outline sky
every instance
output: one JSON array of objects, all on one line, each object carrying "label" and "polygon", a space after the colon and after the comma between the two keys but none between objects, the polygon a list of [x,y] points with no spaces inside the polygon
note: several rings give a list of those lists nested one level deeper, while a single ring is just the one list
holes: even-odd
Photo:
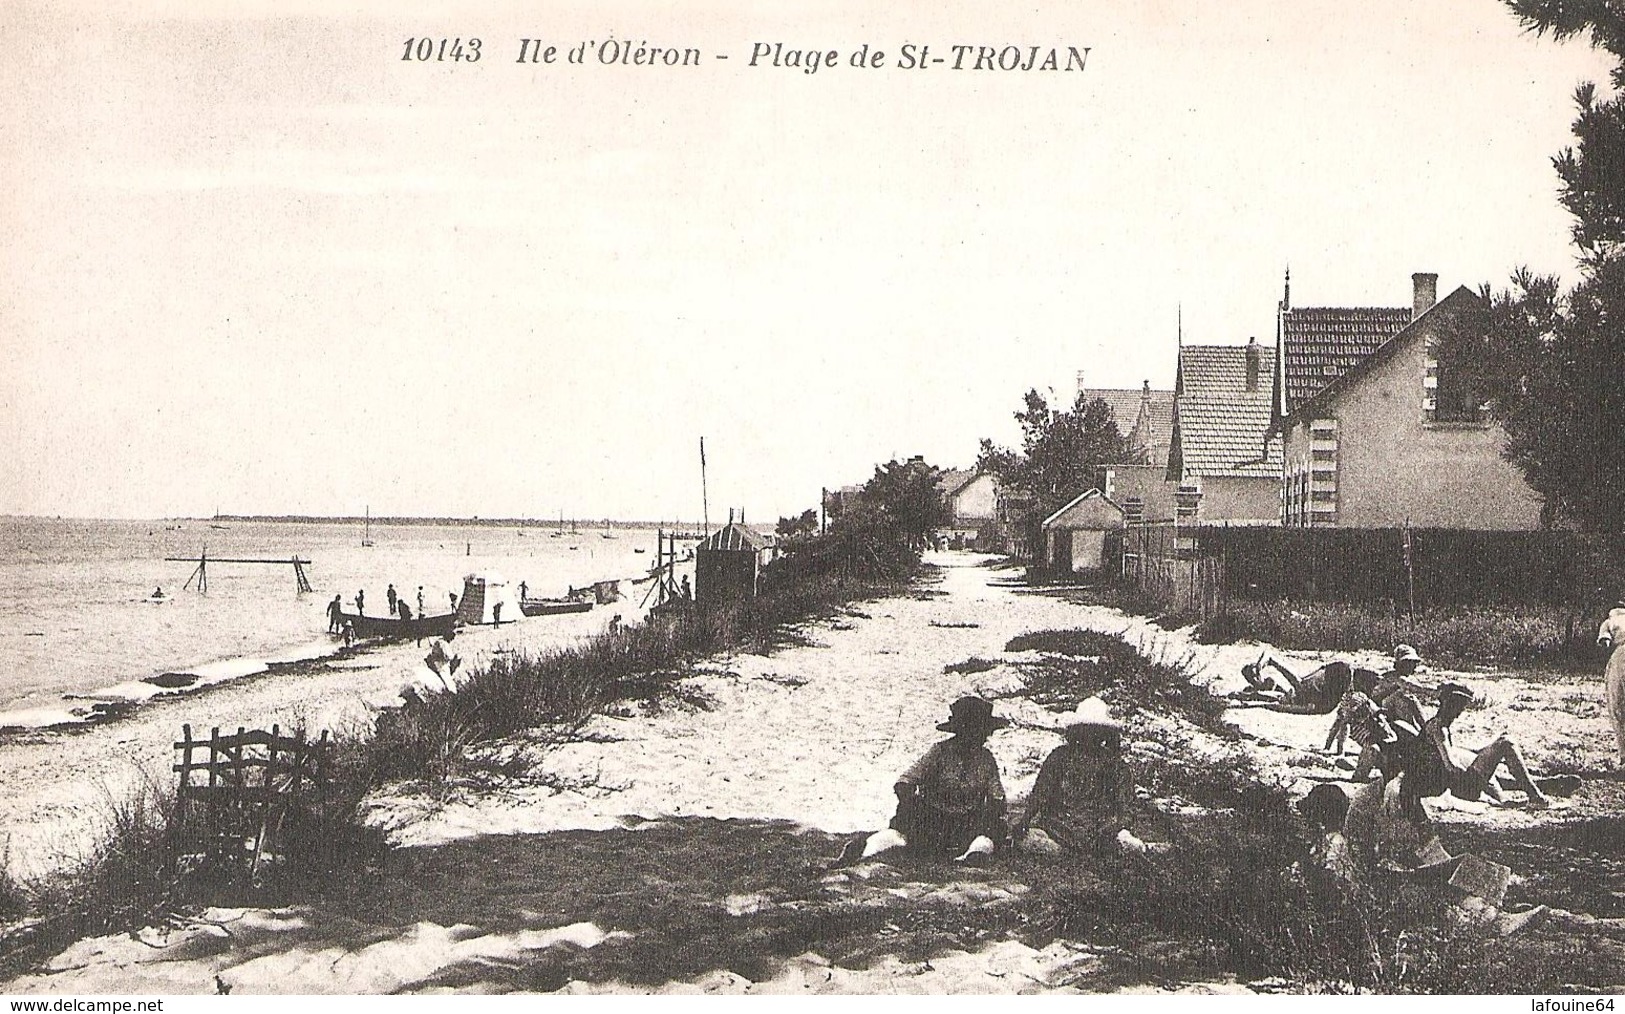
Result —
[{"label": "sky", "polygon": [[[1284,269],[1291,267],[1293,305],[1410,305],[1412,271],[1438,272],[1441,292],[1505,281],[1519,265],[1574,277],[1574,260],[1550,158],[1569,142],[1575,85],[1606,79],[1607,61],[1584,44],[1531,36],[1494,0],[1239,0],[1225,2],[862,3],[489,2],[0,2],[0,445],[0,513],[117,517],[266,513],[697,519],[702,509],[698,441],[705,439],[710,517],[738,508],[762,521],[817,505],[820,488],[863,481],[880,461],[920,454],[939,466],[969,466],[983,437],[1016,442],[1015,412],[1030,387],[1070,401],[1079,372],[1092,387],[1172,386],[1179,321],[1186,343],[1271,342]],[[954,45],[1088,48],[1083,72],[950,70]],[[700,51],[695,67],[568,64],[571,46],[607,40]],[[481,39],[478,63],[402,60],[407,39]],[[756,43],[840,54],[817,72],[749,63]],[[559,47],[552,66],[516,62],[522,37]],[[901,69],[902,46],[927,46],[947,64]],[[888,54],[880,69],[848,65],[862,45]]]}]

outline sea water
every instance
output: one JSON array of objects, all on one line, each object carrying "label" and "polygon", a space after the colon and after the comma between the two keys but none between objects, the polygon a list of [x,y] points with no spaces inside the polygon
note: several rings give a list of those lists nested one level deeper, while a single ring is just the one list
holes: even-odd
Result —
[{"label": "sea water", "polygon": [[[312,657],[336,649],[327,631],[327,605],[337,593],[351,612],[357,590],[364,590],[367,615],[387,615],[386,588],[392,583],[417,615],[420,585],[427,615],[447,613],[452,592],[461,596],[465,574],[495,572],[533,597],[557,596],[597,580],[643,578],[655,559],[654,529],[583,529],[574,533],[541,523],[532,526],[371,524],[371,547],[364,547],[361,524],[278,522],[139,521],[0,518],[0,714],[59,703],[65,696],[93,696],[111,686],[169,673],[212,669],[216,678],[255,669],[254,659]],[[292,564],[208,563],[206,593],[184,587],[196,564],[165,561],[166,556],[197,558],[203,552],[210,558],[304,558],[312,592],[298,592]]]}]

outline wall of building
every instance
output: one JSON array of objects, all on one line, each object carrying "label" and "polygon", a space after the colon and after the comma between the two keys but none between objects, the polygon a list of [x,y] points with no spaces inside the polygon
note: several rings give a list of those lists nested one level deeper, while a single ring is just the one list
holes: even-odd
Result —
[{"label": "wall of building", "polygon": [[1261,477],[1205,476],[1200,481],[1202,495],[1198,510],[1198,518],[1202,523],[1275,524],[1279,518],[1280,479],[1273,476]]},{"label": "wall of building", "polygon": [[1316,488],[1333,492],[1310,506],[1316,522],[1344,527],[1394,527],[1409,522],[1412,526],[1485,530],[1533,529],[1539,527],[1541,500],[1527,485],[1518,469],[1501,456],[1506,434],[1494,424],[1429,423],[1423,418],[1428,397],[1428,341],[1449,309],[1420,321],[1402,347],[1339,392],[1317,413],[1319,426],[1312,432],[1310,420],[1297,420],[1286,435],[1286,472],[1289,485],[1295,475],[1314,474]]},{"label": "wall of building", "polygon": [[979,475],[968,483],[952,500],[951,507],[953,511],[955,527],[974,527],[981,522],[991,521],[996,516],[997,494],[997,480],[992,475]]},{"label": "wall of building", "polygon": [[1106,496],[1121,506],[1136,498],[1141,502],[1144,521],[1168,521],[1174,517],[1174,492],[1179,484],[1166,479],[1166,467],[1161,465],[1113,465],[1106,467],[1102,489]]}]

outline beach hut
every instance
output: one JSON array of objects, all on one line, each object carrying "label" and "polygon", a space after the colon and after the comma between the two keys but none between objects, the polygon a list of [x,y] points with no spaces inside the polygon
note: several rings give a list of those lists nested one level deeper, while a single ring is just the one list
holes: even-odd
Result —
[{"label": "beach hut", "polygon": [[762,562],[770,550],[767,541],[758,533],[740,524],[731,522],[697,545],[695,552],[695,600],[704,606],[755,596]]},{"label": "beach hut", "polygon": [[1045,552],[1045,565],[1052,575],[1060,576],[1099,571],[1109,565],[1108,534],[1122,530],[1124,513],[1120,506],[1108,498],[1098,489],[1090,489],[1045,519],[1042,524]]},{"label": "beach hut", "polygon": [[487,572],[465,575],[463,591],[458,603],[457,615],[459,623],[466,625],[487,625],[517,621],[524,617],[516,591],[499,574]]}]

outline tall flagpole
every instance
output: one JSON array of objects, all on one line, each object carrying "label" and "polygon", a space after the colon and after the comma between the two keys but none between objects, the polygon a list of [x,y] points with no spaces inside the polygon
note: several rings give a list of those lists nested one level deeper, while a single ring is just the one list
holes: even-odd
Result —
[{"label": "tall flagpole", "polygon": [[706,482],[706,466],[704,444],[704,437],[700,436],[700,460],[702,475],[702,517],[705,535],[709,536],[708,503],[708,494]]}]

